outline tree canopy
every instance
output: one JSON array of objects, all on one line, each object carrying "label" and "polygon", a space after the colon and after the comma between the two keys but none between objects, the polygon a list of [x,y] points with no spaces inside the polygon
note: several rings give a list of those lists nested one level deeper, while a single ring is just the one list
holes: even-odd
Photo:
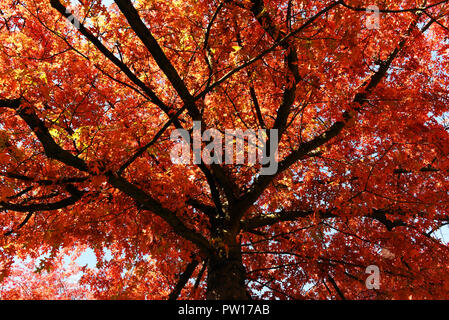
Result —
[{"label": "tree canopy", "polygon": [[[449,221],[449,123],[448,119],[449,85],[449,1],[435,0],[336,0],[148,0],[103,2],[99,0],[1,0],[0,15],[0,298],[173,299],[412,299],[449,298],[448,244],[436,235]],[[173,163],[170,152],[177,143],[170,138],[173,130],[184,130],[191,139],[195,121],[204,130],[274,130],[278,135],[267,134],[265,143],[275,145],[277,168],[275,174],[260,174],[261,163]],[[97,254],[96,268],[67,266],[63,257],[70,253],[74,260],[87,247]],[[376,290],[366,286],[367,266],[378,266],[381,286]],[[80,272],[79,282],[65,286],[59,281]],[[38,262],[39,266],[33,273],[22,270]],[[30,290],[19,289],[25,280]],[[25,265],[16,265],[23,258]]]}]

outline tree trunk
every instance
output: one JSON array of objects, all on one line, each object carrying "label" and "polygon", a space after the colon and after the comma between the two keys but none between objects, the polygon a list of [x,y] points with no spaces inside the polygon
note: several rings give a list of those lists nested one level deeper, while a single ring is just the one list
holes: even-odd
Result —
[{"label": "tree trunk", "polygon": [[222,251],[216,256],[209,259],[208,266],[207,286],[206,299],[211,300],[247,300],[251,298],[245,285],[246,271],[243,265],[240,246],[234,246],[234,248],[230,248],[227,252]]}]

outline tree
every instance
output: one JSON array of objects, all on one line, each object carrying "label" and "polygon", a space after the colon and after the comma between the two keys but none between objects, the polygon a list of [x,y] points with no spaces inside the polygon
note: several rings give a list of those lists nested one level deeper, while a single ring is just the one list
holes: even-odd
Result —
[{"label": "tree", "polygon": [[[63,250],[54,256],[41,259],[40,263],[36,268],[34,259],[23,261],[16,263],[8,277],[3,280],[0,289],[0,298],[3,300],[18,300],[22,299],[31,300],[44,300],[48,299],[53,300],[57,299],[64,300],[93,299],[93,295],[89,292],[89,288],[85,285],[79,285],[76,280],[81,272],[82,268],[76,264],[76,257],[79,256],[79,252],[75,255],[67,250]],[[68,263],[65,261],[66,255],[70,256],[74,260]],[[51,265],[46,262],[51,261]]]},{"label": "tree", "polygon": [[[382,1],[378,9],[366,0],[295,1],[291,0],[228,0],[140,1],[117,0],[110,4],[95,0],[85,0],[70,4],[61,0],[4,0],[0,5],[0,176],[1,273],[3,281],[15,272],[12,263],[17,256],[38,259],[44,251],[55,257],[61,252],[87,246],[97,253],[97,270],[85,270],[81,283],[87,284],[97,298],[159,299],[194,298],[223,299],[275,298],[288,299],[358,299],[449,298],[448,246],[434,234],[448,223],[449,134],[447,127],[448,80],[448,0]],[[277,171],[273,174],[260,174],[263,164],[212,162],[174,164],[169,154],[177,142],[169,138],[174,129],[186,130],[185,142],[193,138],[193,122],[200,123],[202,132],[208,129],[277,130],[267,134],[263,150],[277,153]],[[380,289],[367,289],[365,269],[372,264],[380,269]]]}]

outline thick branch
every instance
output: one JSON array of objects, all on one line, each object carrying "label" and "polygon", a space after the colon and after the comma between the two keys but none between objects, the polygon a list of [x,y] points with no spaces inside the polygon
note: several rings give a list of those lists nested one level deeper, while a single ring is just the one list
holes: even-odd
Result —
[{"label": "thick branch", "polygon": [[[165,54],[152,34],[140,17],[138,12],[129,0],[115,0],[116,3],[121,11],[136,34],[151,54],[158,65],[167,77],[182,100],[187,109],[189,114],[193,120],[201,120],[201,115],[195,103],[196,99],[191,95],[185,83],[181,78],[173,65]],[[231,201],[234,198],[232,190],[233,184],[218,165],[212,163],[211,168],[217,179],[211,179],[207,177],[211,189],[213,189],[212,181],[219,183]],[[203,166],[199,166],[205,175],[207,176],[208,169]]]},{"label": "thick branch", "polygon": [[139,38],[152,55],[158,65],[167,77],[187,107],[191,116],[195,120],[200,120],[201,116],[199,111],[195,104],[195,101],[193,97],[190,93],[187,87],[170,61],[163,51],[150,31],[146,26],[140,17],[137,11],[129,0],[115,0],[115,2],[127,20],[129,24]]},{"label": "thick branch", "polygon": [[14,105],[12,109],[15,109],[17,113],[27,124],[30,128],[35,134],[41,143],[44,149],[45,153],[47,157],[53,159],[58,160],[67,165],[76,168],[81,171],[88,172],[88,168],[86,163],[81,159],[72,154],[68,151],[63,149],[55,142],[48,129],[42,120],[40,120],[33,108],[31,106],[25,105],[20,106]]},{"label": "thick branch", "polygon": [[171,226],[175,232],[177,234],[195,244],[207,254],[210,253],[210,245],[207,239],[197,232],[186,227],[182,221],[177,217],[175,213],[165,208],[156,200],[147,193],[117,174],[111,172],[107,172],[106,175],[110,184],[124,193],[136,201],[142,208],[150,211],[159,216]]},{"label": "thick branch", "polygon": [[[111,172],[106,173],[110,184],[129,196],[145,209],[150,211],[159,216],[171,226],[177,234],[199,246],[203,250],[207,253],[209,252],[209,243],[203,236],[190,229],[185,226],[175,213],[165,208],[156,200],[148,194],[120,176]],[[32,107],[26,105],[18,107],[17,104],[9,103],[0,104],[0,106],[11,105],[16,110],[18,114],[28,125],[35,134],[43,146],[47,157],[54,159],[85,172],[89,172],[87,164],[81,159],[73,155],[69,152],[61,148],[53,139],[43,121],[39,119]],[[33,208],[22,208],[15,205],[4,203],[5,209],[32,211]],[[35,211],[42,210],[49,210],[48,204],[37,207]]]},{"label": "thick branch", "polygon": [[215,207],[207,205],[195,199],[191,198],[186,201],[186,204],[191,206],[196,209],[199,210],[204,213],[210,217],[214,216],[216,213]]}]

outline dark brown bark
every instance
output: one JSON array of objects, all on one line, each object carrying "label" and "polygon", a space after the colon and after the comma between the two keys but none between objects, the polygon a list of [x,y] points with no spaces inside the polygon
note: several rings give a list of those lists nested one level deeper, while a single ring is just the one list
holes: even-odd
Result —
[{"label": "dark brown bark", "polygon": [[224,248],[208,260],[207,290],[206,295],[206,299],[211,300],[249,300],[251,297],[247,290],[245,283],[246,271],[242,261],[241,248],[239,244],[232,244],[231,247]]},{"label": "dark brown bark", "polygon": [[185,286],[195,270],[199,263],[197,260],[192,260],[187,266],[185,270],[180,276],[179,280],[172,292],[170,294],[168,298],[168,300],[177,300],[182,290]]}]

